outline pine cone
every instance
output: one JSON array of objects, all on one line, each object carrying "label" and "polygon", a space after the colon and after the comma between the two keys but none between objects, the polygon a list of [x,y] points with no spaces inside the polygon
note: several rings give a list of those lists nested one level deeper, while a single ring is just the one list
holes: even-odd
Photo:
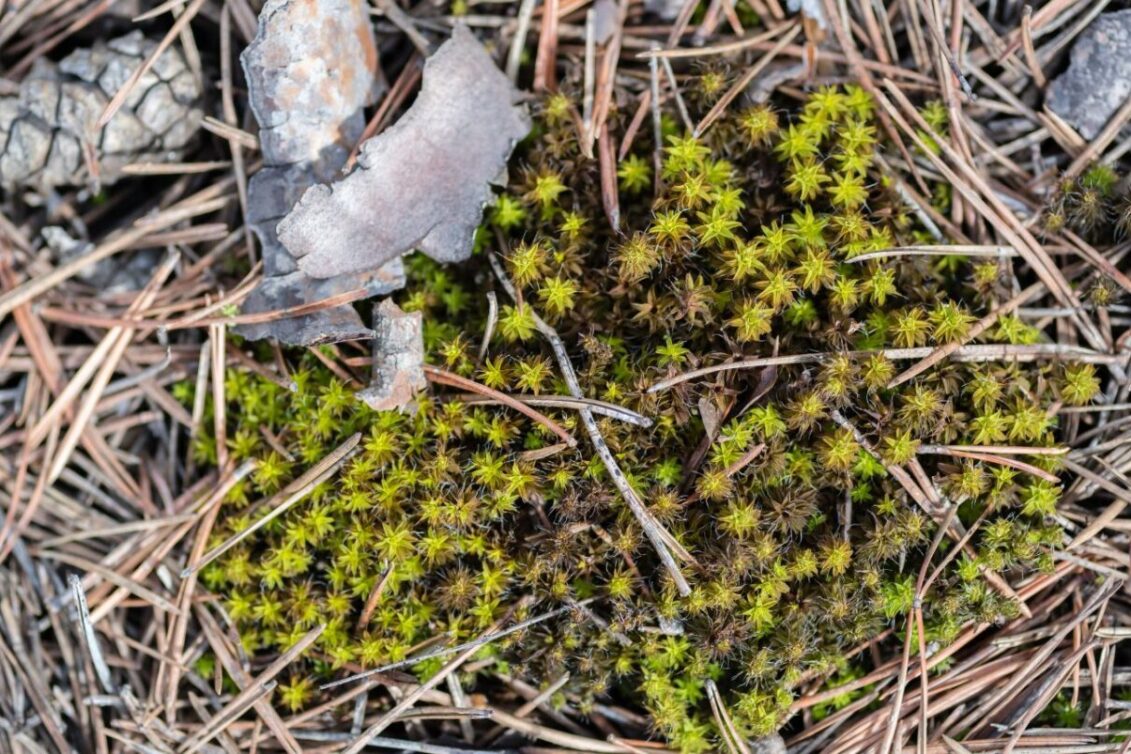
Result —
[{"label": "pine cone", "polygon": [[82,185],[92,181],[110,184],[119,179],[123,166],[136,162],[171,162],[181,159],[185,148],[198,129],[202,116],[199,106],[202,90],[179,49],[172,47],[164,52],[134,87],[123,106],[103,129],[96,124],[110,100],[157,45],[137,32],[74,52],[58,63],[39,62],[21,84],[18,96],[0,97],[0,187],[24,186],[43,189],[66,185]]}]

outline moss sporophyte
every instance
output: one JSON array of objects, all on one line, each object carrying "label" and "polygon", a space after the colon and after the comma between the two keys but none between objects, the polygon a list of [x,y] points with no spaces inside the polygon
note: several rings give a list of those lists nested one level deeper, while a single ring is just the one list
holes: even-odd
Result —
[{"label": "moss sporophyte", "polygon": [[[1009,271],[965,258],[876,253],[932,240],[873,165],[879,132],[869,96],[853,87],[818,90],[794,113],[758,106],[725,116],[699,139],[680,134],[666,121],[658,177],[644,136],[619,167],[622,232],[610,231],[602,206],[598,166],[581,156],[566,94],[542,104],[539,126],[514,163],[510,190],[489,213],[476,256],[463,267],[443,267],[414,256],[402,308],[424,312],[427,357],[435,366],[520,397],[570,394],[538,316],[561,335],[587,400],[617,404],[651,421],[594,413],[599,431],[650,515],[692,558],[678,565],[690,588],[683,596],[586,437],[576,405],[539,408],[581,442],[569,449],[543,423],[446,387],[419,395],[413,412],[373,412],[311,354],[294,355],[296,392],[236,368],[227,374],[228,443],[234,460],[258,459],[256,471],[229,494],[212,538],[219,544],[266,513],[257,505],[358,431],[360,452],[300,504],[247,538],[202,573],[203,583],[223,597],[248,651],[284,650],[315,625],[326,624],[304,668],[283,685],[282,703],[296,710],[317,700],[316,678],[330,679],[337,668],[374,667],[412,657],[426,644],[474,640],[505,615],[511,623],[565,607],[576,608],[485,646],[460,681],[471,689],[499,670],[542,686],[570,673],[557,698],[585,711],[609,695],[645,706],[658,736],[687,753],[715,748],[720,740],[704,685],[713,680],[742,736],[761,736],[782,726],[799,683],[859,675],[842,653],[903,621],[916,601],[915,580],[945,510],[957,506],[951,534],[978,529],[953,558],[958,536],[942,536],[935,563],[947,562],[922,601],[927,642],[945,645],[966,622],[1008,619],[1018,607],[986,578],[1048,568],[1063,532],[1050,517],[1057,502],[1056,454],[1030,454],[1009,465],[975,447],[947,455],[953,446],[1054,446],[1057,405],[1087,403],[1099,390],[1093,366],[1036,359],[973,360],[960,352],[894,388],[892,379],[932,347],[967,339]],[[1006,315],[972,341],[1027,346],[1045,337],[1021,319]],[[740,359],[792,355],[756,369],[722,369],[660,389],[649,388],[686,372]],[[489,318],[480,291],[495,285],[500,306],[486,356],[477,354]],[[508,297],[486,262],[498,254],[517,295]],[[203,459],[215,458],[214,439],[204,436],[195,448]],[[417,663],[421,676],[437,671],[442,659]],[[909,494],[909,478],[928,499]]]}]

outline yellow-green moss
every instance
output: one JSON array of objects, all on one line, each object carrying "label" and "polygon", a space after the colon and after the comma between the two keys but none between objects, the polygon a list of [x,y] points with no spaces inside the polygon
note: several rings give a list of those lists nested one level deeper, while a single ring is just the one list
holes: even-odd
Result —
[{"label": "yellow-green moss", "polygon": [[[965,621],[992,621],[1015,614],[1015,606],[987,585],[979,572],[1048,568],[1061,531],[1050,519],[1060,488],[1021,469],[918,452],[929,444],[1053,444],[1056,402],[1085,403],[1099,390],[1092,367],[1084,365],[943,362],[896,389],[886,385],[909,361],[891,362],[879,349],[938,345],[966,338],[974,321],[989,310],[994,275],[960,257],[897,256],[852,263],[854,257],[924,240],[906,207],[876,180],[872,164],[878,133],[867,94],[851,88],[819,90],[793,115],[761,106],[725,117],[700,140],[671,133],[663,151],[659,193],[654,202],[651,146],[643,136],[620,170],[622,232],[607,228],[597,166],[581,158],[565,95],[555,97],[513,170],[514,188],[493,210],[481,253],[465,266],[444,268],[414,257],[404,307],[424,311],[429,360],[496,389],[531,394],[567,394],[552,352],[534,327],[536,311],[561,333],[588,397],[622,405],[653,419],[649,429],[599,416],[600,431],[653,514],[696,558],[684,571],[693,592],[681,598],[589,446],[538,453],[558,441],[547,429],[504,407],[468,406],[446,391],[420,397],[414,414],[372,413],[312,357],[298,357],[295,394],[239,370],[228,375],[230,448],[236,459],[260,458],[259,471],[230,495],[213,537],[218,542],[262,515],[252,507],[357,430],[365,434],[361,451],[335,479],[203,573],[207,586],[223,595],[249,649],[284,648],[316,623],[328,623],[315,648],[325,663],[373,666],[403,659],[432,636],[453,642],[475,637],[526,596],[514,620],[597,597],[590,606],[506,638],[484,652],[514,674],[542,684],[570,671],[567,692],[584,708],[607,693],[646,706],[660,735],[687,752],[702,751],[717,743],[703,683],[715,679],[741,732],[767,734],[786,720],[794,686],[810,670],[852,678],[841,651],[903,621],[914,600],[914,581],[936,525],[884,466],[920,462],[965,523],[986,514],[971,551],[952,560],[923,602],[929,640],[948,641]],[[501,289],[498,324],[486,360],[476,355],[487,312],[479,292],[493,284],[484,254],[501,254],[523,300],[510,302]],[[826,354],[824,359],[755,370],[729,370],[653,393],[648,386],[695,367],[772,354]],[[1032,343],[1042,335],[1018,319],[1004,318],[975,342]],[[298,679],[288,682],[284,703],[295,709],[313,698],[313,689]],[[368,597],[389,568],[392,574],[364,628],[358,618]],[[584,437],[575,411],[544,409],[563,428]],[[271,448],[260,427],[277,436],[287,456]],[[1054,457],[1032,456],[1028,463],[1054,470]],[[719,416],[722,424],[711,437],[704,416]],[[201,457],[215,457],[203,438]]]}]

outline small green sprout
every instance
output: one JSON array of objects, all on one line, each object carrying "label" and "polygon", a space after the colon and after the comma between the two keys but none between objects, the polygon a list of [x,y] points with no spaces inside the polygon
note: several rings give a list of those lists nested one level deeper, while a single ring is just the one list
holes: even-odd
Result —
[{"label": "small green sprout", "polygon": [[641,193],[651,187],[652,181],[652,168],[648,161],[638,155],[631,155],[619,164],[617,173],[622,189],[631,194]]}]

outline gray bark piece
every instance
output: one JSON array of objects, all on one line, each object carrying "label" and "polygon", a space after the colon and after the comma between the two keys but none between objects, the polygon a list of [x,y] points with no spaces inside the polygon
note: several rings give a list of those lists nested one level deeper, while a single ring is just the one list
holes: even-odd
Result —
[{"label": "gray bark piece", "polygon": [[269,0],[261,11],[257,36],[240,57],[250,85],[250,105],[260,126],[261,146],[267,165],[299,164],[316,166],[320,178],[327,181],[342,165],[365,128],[364,107],[376,100],[386,87],[379,71],[376,41],[365,3],[361,0]]},{"label": "gray bark piece", "polygon": [[390,299],[386,299],[375,309],[374,368],[371,385],[358,393],[359,397],[375,410],[386,410],[403,409],[412,403],[417,392],[427,388],[427,380],[424,374],[423,318],[420,312],[405,313]]},{"label": "gray bark piece", "polygon": [[1049,84],[1046,100],[1048,107],[1077,130],[1082,137],[1089,140],[1095,138],[1114,114],[1131,96],[1131,9],[1099,15],[1077,39],[1071,51],[1069,68]]},{"label": "gray bark piece", "polygon": [[804,63],[798,62],[796,63],[772,63],[748,85],[744,93],[748,102],[755,104],[762,104],[768,101],[781,85],[804,79],[809,67]]},{"label": "gray bark piece", "polygon": [[108,102],[157,44],[136,31],[120,38],[73,52],[56,65],[41,59],[22,82],[18,96],[0,97],[0,135],[7,134],[0,153],[0,187],[11,189],[18,185],[41,189],[89,183],[92,179],[84,150],[98,163],[98,180],[107,185],[119,179],[123,165],[139,161],[167,162],[180,160],[203,116],[198,104],[202,94],[200,83],[190,76],[173,91],[156,71],[188,71],[181,52],[174,46],[162,53],[153,69],[142,76],[124,105],[104,129],[96,125]]},{"label": "gray bark piece", "polygon": [[[243,304],[244,313],[266,312],[310,303],[363,287],[373,296],[390,292],[404,285],[404,270],[399,258],[376,270],[316,280],[299,271],[291,254],[279,241],[275,227],[308,188],[336,176],[365,128],[364,107],[374,101],[386,88],[378,66],[375,36],[363,0],[269,0],[260,14],[258,33],[241,57],[249,87],[250,105],[260,126],[259,138],[265,166],[248,181],[248,222],[259,239],[263,250],[265,279]],[[236,333],[250,339],[274,338],[287,345],[307,345],[373,337],[373,333],[349,304],[298,317],[236,327]]]},{"label": "gray bark piece", "polygon": [[279,238],[298,260],[299,269],[320,279],[373,268],[417,248],[438,261],[451,262],[468,258],[484,206],[492,199],[491,184],[499,178],[515,144],[531,130],[526,110],[515,104],[519,95],[472,33],[462,26],[455,27],[452,37],[429,58],[424,68],[422,89],[410,110],[390,129],[365,143],[355,171],[330,186],[318,185],[308,190],[291,213],[278,225]]},{"label": "gray bark piece", "polygon": [[[289,274],[266,277],[245,301],[242,310],[245,314],[276,310],[318,301],[365,285],[370,297],[396,290],[404,286],[404,270],[399,258],[362,280],[347,277],[319,280],[311,278],[298,271]],[[239,335],[252,340],[273,338],[286,345],[297,346],[309,346],[345,340],[370,339],[374,334],[373,330],[365,326],[353,306],[345,305],[322,310],[314,314],[256,324],[240,325],[236,330]]]}]

